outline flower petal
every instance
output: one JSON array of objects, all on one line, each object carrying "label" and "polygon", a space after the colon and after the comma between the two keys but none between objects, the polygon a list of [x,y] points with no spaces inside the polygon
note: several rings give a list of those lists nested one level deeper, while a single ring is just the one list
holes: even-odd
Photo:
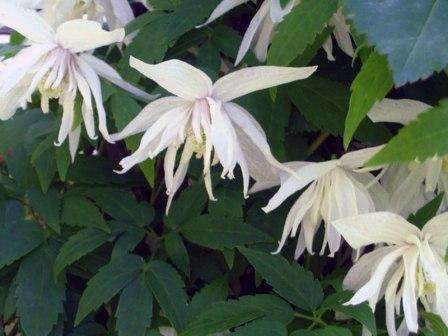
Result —
[{"label": "flower petal", "polygon": [[185,62],[178,60],[170,60],[154,65],[145,63],[131,56],[130,61],[130,66],[152,80],[171,93],[177,96],[191,101],[207,97],[210,93],[212,86],[212,81],[205,73]]},{"label": "flower petal", "polygon": [[50,44],[54,43],[54,31],[50,25],[35,11],[23,8],[4,0],[0,2],[0,24],[8,27],[16,31],[33,42]]},{"label": "flower petal", "polygon": [[386,98],[376,103],[368,114],[368,117],[374,122],[384,122],[399,123],[403,125],[406,125],[417,118],[419,114],[431,108],[431,106],[427,104],[423,103],[419,101],[407,99],[402,99],[396,100]]},{"label": "flower petal", "polygon": [[420,236],[420,230],[400,216],[389,212],[374,212],[376,213],[363,214],[334,221],[332,223],[352,248],[357,249],[367,245],[381,243],[401,245],[406,243],[410,236]]},{"label": "flower petal", "polygon": [[69,149],[72,162],[73,163],[75,159],[80,140],[81,128],[80,124],[76,129],[70,132],[68,136],[69,142]]},{"label": "flower petal", "polygon": [[397,333],[395,321],[395,304],[397,296],[397,292],[399,284],[402,278],[404,273],[404,268],[402,264],[395,272],[392,276],[387,286],[385,294],[386,316],[386,324],[388,332],[390,336],[397,336]]},{"label": "flower petal", "polygon": [[[374,147],[367,148],[355,151],[344,154],[340,159],[343,166],[352,170],[362,168],[364,164],[370,159],[384,147],[383,145]],[[377,169],[376,167],[371,169]]]},{"label": "flower petal", "polygon": [[103,77],[112,83],[126,91],[127,91],[139,98],[140,98],[147,102],[156,99],[161,95],[151,95],[132,85],[128,83],[122,78],[118,72],[105,62],[92,55],[86,53],[79,56],[92,67],[99,76]]},{"label": "flower petal", "polygon": [[429,239],[431,243],[441,244],[445,248],[445,252],[448,247],[448,211],[433,218],[427,222],[422,231],[424,236],[429,235],[430,237]]},{"label": "flower petal", "polygon": [[196,27],[200,28],[212,22],[226,13],[236,7],[248,1],[249,0],[224,0],[220,2],[220,3],[214,10],[211,14],[207,21],[203,24]]},{"label": "flower petal", "polygon": [[239,97],[243,96],[249,93],[276,86],[298,80],[307,78],[316,71],[317,66],[309,67],[300,67],[296,68],[292,67],[260,66],[243,69],[233,72],[223,77],[216,82],[213,87],[213,97],[222,101],[227,102]]},{"label": "flower petal", "polygon": [[417,284],[416,280],[417,276],[418,256],[418,248],[412,248],[403,255],[405,270],[403,285],[403,309],[406,322],[408,329],[412,332],[417,333],[418,329],[418,317],[417,294]]},{"label": "flower petal", "polygon": [[104,30],[99,22],[91,21],[89,20],[78,19],[65,22],[58,27],[56,33],[56,41],[64,48],[73,53],[76,53],[93,50],[100,47],[123,41],[125,34],[124,29],[118,29],[111,31]]}]

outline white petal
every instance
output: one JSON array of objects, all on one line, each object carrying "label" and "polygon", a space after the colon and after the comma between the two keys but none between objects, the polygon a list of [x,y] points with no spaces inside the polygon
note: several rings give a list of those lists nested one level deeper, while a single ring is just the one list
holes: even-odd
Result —
[{"label": "white petal", "polygon": [[341,9],[339,9],[332,17],[329,24],[334,26],[333,34],[339,46],[343,52],[352,58],[354,54],[354,50],[352,42],[350,35],[350,29],[346,22]]},{"label": "white petal", "polygon": [[61,122],[61,126],[58,135],[58,142],[54,144],[57,146],[63,145],[62,144],[72,130],[74,119],[74,107],[76,92],[72,91],[73,92],[65,92],[63,96],[60,98],[61,104],[63,108],[63,113]]},{"label": "white petal", "polygon": [[277,192],[269,201],[268,205],[262,209],[266,212],[269,212],[275,209],[285,200],[290,196],[304,187],[308,184],[326,174],[336,167],[340,163],[336,160],[318,163],[310,163],[304,166],[296,171],[296,175],[292,175],[288,178],[282,181],[280,189]]},{"label": "white petal", "polygon": [[363,167],[363,165],[384,147],[383,144],[382,146],[378,146],[359,150],[347,153],[340,158],[341,162],[343,166],[352,170]]},{"label": "white petal", "polygon": [[244,35],[236,58],[235,65],[238,65],[242,60],[246,54],[253,43],[255,37],[259,31],[262,25],[265,20],[269,19],[268,15],[269,13],[269,1],[265,1],[255,15],[251,21]]},{"label": "white petal", "polygon": [[386,324],[388,332],[390,336],[397,336],[396,326],[395,321],[395,303],[397,295],[398,286],[404,273],[404,267],[401,265],[395,272],[392,276],[387,286],[385,294],[386,316]]},{"label": "white petal", "polygon": [[92,101],[92,97],[90,89],[87,82],[77,70],[73,69],[74,76],[77,82],[77,86],[83,98],[82,108],[82,112],[84,123],[88,136],[92,139],[96,139],[97,137],[95,133],[95,125]]},{"label": "white petal", "polygon": [[357,305],[368,300],[372,309],[374,309],[375,305],[376,305],[383,282],[387,274],[396,261],[403,256],[403,254],[410,248],[406,247],[401,247],[395,249],[384,257],[378,264],[371,276],[370,280],[362,287],[358,290],[352,298],[347,304],[353,305]]},{"label": "white petal", "polygon": [[211,14],[208,20],[203,24],[197,27],[198,28],[202,27],[212,22],[226,13],[236,7],[248,1],[249,0],[224,0],[220,2],[220,3],[214,10]]},{"label": "white petal", "polygon": [[211,79],[202,71],[180,60],[170,60],[154,65],[145,63],[131,56],[130,61],[130,66],[137,70],[144,75],[152,80],[171,93],[177,96],[191,101],[207,97],[211,93],[212,84]]},{"label": "white petal", "polygon": [[114,15],[118,22],[117,21],[118,26],[123,27],[133,20],[134,19],[134,15],[131,7],[128,1],[126,0],[110,0],[113,10]]},{"label": "white petal", "polygon": [[109,32],[103,29],[100,23],[94,21],[79,19],[68,21],[58,26],[56,33],[56,42],[73,53],[77,53],[85,51],[93,50],[100,47],[123,41],[125,34],[124,29],[117,29]]},{"label": "white petal", "polygon": [[417,285],[416,281],[417,275],[418,251],[417,248],[413,248],[406,252],[403,257],[404,261],[405,268],[405,272],[403,284],[403,308],[406,321],[406,325],[411,332],[417,333],[418,329],[418,318],[417,295]]},{"label": "white petal", "polygon": [[425,179],[425,191],[428,192],[435,192],[442,171],[443,165],[443,160],[437,157],[434,158],[426,160],[423,165],[424,165],[426,174]]},{"label": "white petal", "polygon": [[422,231],[424,236],[429,235],[430,237],[429,239],[431,243],[441,244],[445,246],[445,251],[448,246],[448,212],[446,212],[433,218],[427,222]]},{"label": "white petal", "polygon": [[137,97],[141,98],[146,101],[150,101],[160,96],[158,95],[151,95],[124,81],[117,71],[105,62],[92,55],[86,53],[79,56],[92,67],[99,76],[103,77],[112,83],[124,90],[129,92]]},{"label": "white petal", "polygon": [[267,57],[267,53],[269,45],[273,36],[275,27],[274,24],[270,18],[266,18],[261,28],[260,34],[259,34],[257,43],[255,44],[254,51],[255,55],[260,62],[265,62]]},{"label": "white petal", "polygon": [[367,245],[381,243],[401,245],[406,243],[409,237],[413,236],[420,237],[420,230],[400,216],[389,212],[374,212],[376,213],[363,214],[356,216],[337,220],[332,223],[350,245],[355,249],[357,249]]},{"label": "white petal", "polygon": [[276,86],[298,80],[307,78],[316,71],[317,67],[300,67],[296,68],[292,67],[260,66],[257,67],[247,68],[233,72],[219,79],[213,86],[213,97],[214,97],[224,102],[227,102],[252,92]]},{"label": "white petal", "polygon": [[151,127],[157,120],[167,112],[173,109],[179,108],[183,107],[187,109],[187,108],[191,107],[191,103],[184,100],[184,99],[176,97],[164,97],[150,103],[119,133],[111,135],[112,140],[115,141],[121,140],[144,131]]},{"label": "white petal", "polygon": [[81,128],[80,124],[74,131],[70,132],[68,137],[69,139],[69,149],[71,157],[72,162],[74,162],[79,144],[80,140]]},{"label": "white petal", "polygon": [[403,125],[406,125],[417,118],[421,113],[431,108],[431,106],[427,104],[423,103],[419,101],[407,99],[402,99],[396,100],[386,98],[376,103],[368,114],[368,117],[374,122],[386,122],[399,123]]},{"label": "white petal", "polygon": [[168,147],[168,148],[164,158],[164,168],[165,184],[168,191],[172,188],[174,179],[174,170],[178,146],[174,145],[172,145]]},{"label": "white petal", "polygon": [[52,28],[37,12],[12,4],[5,0],[0,2],[0,24],[8,27],[18,32],[33,42],[38,43],[43,43],[52,44],[54,41],[54,32]]}]

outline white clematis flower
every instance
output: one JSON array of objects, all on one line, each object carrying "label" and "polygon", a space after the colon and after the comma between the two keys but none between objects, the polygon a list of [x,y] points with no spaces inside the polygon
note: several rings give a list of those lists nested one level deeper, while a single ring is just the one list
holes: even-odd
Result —
[{"label": "white clematis flower", "polygon": [[383,246],[363,256],[352,268],[344,281],[345,287],[357,291],[348,304],[357,305],[367,300],[373,310],[383,295],[386,302],[386,322],[388,331],[391,336],[397,335],[395,323],[395,311],[400,311],[400,301],[403,305],[405,329],[415,333],[418,331],[418,299],[427,311],[439,314],[444,322],[448,325],[448,269],[444,259],[448,246],[448,212],[438,216],[430,220],[422,230],[411,224],[399,215],[387,212],[376,212],[338,220],[331,223],[334,227],[355,250],[371,244],[386,244]]},{"label": "white clematis flower", "polygon": [[[420,208],[435,196],[436,191],[440,193],[448,191],[448,156],[443,157],[436,157],[420,162],[415,161],[408,164],[394,164],[389,167],[381,181],[385,188],[391,192],[391,201],[387,210],[398,213],[406,217]],[[406,99],[395,100],[391,99],[384,99],[377,103],[368,114],[369,118],[375,122],[388,122],[406,125],[413,121],[422,113],[431,108],[431,106],[418,101]],[[442,209],[446,208],[448,198],[444,197]]]},{"label": "white clematis flower", "polygon": [[[278,24],[283,21],[285,16],[289,14],[294,7],[300,3],[300,0],[290,0],[283,9],[279,0],[265,0],[251,21],[241,43],[235,63],[235,66],[239,64],[252,46],[257,59],[261,62],[266,62],[268,48],[274,36],[275,30]],[[350,30],[340,9],[331,18],[329,25],[334,28],[334,35],[339,46],[346,54],[353,57],[354,51],[350,35]],[[212,13],[208,20],[204,24],[199,27],[209,24],[232,9],[248,1],[249,0],[223,0]],[[333,53],[333,44],[331,36],[326,41],[323,46],[329,60],[334,60]]]},{"label": "white clematis flower", "polygon": [[[130,65],[174,95],[156,100],[150,104],[120,133],[112,136],[113,140],[119,140],[144,131],[139,149],[130,156],[123,159],[119,164],[123,167],[122,174],[138,163],[155,156],[166,149],[165,162],[165,181],[169,197],[167,211],[176,192],[179,188],[186,175],[190,159],[194,154],[204,160],[204,174],[207,189],[210,199],[214,199],[211,185],[210,168],[213,163],[219,163],[223,166],[222,177],[233,178],[236,165],[240,166],[243,175],[245,196],[248,190],[250,177],[257,178],[270,169],[271,165],[288,170],[276,160],[271,153],[266,137],[260,125],[246,110],[231,101],[252,92],[309,77],[317,67],[292,68],[267,66],[242,69],[221,78],[214,84],[204,72],[184,62],[177,60],[171,60],[155,65],[146,64],[132,57]],[[178,168],[174,173],[176,154],[182,143],[184,147]]]},{"label": "white clematis flower", "polygon": [[114,69],[101,60],[88,53],[96,48],[122,41],[124,37],[124,30],[120,29],[109,32],[102,29],[99,23],[86,20],[72,20],[64,23],[54,28],[35,12],[30,10],[3,2],[0,6],[0,23],[5,25],[15,30],[27,38],[25,47],[16,56],[2,61],[3,65],[0,69],[0,94],[3,98],[0,104],[0,120],[6,120],[13,116],[19,107],[25,108],[33,93],[37,90],[41,93],[41,106],[44,113],[49,113],[49,99],[58,99],[63,108],[62,121],[58,136],[57,145],[61,145],[69,137],[72,159],[74,159],[80,136],[80,126],[75,124],[75,100],[78,95],[82,100],[82,117],[89,137],[95,140],[94,109],[92,101],[92,95],[98,112],[99,130],[104,138],[110,141],[108,132],[99,76],[103,77],[120,87],[142,98],[149,100],[151,96],[125,82]]},{"label": "white clematis flower", "polygon": [[298,162],[285,164],[295,169],[297,177],[279,173],[277,179],[273,178],[258,182],[253,186],[252,192],[265,189],[280,184],[280,189],[270,200],[267,206],[262,209],[266,212],[270,212],[280,206],[288,197],[309,185],[307,189],[302,193],[291,209],[287,217],[281,239],[276,253],[280,252],[289,236],[294,237],[299,233],[295,256],[297,260],[305,250],[312,254],[314,237],[323,219],[325,226],[325,235],[323,245],[320,253],[324,254],[327,244],[332,257],[339,249],[342,242],[340,235],[330,223],[334,220],[359,214],[373,212],[386,206],[388,196],[376,180],[374,176],[367,171],[360,169],[367,160],[381,148],[376,147],[357,151],[346,154],[339,159],[320,163]]}]

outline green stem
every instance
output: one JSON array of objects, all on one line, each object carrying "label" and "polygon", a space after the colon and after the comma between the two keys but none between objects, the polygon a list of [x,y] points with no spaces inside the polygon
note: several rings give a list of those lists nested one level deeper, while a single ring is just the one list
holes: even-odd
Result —
[{"label": "green stem", "polygon": [[326,132],[322,132],[315,140],[310,146],[307,151],[307,157],[311,156],[322,144],[330,135],[330,133]]},{"label": "green stem", "polygon": [[324,326],[327,326],[327,324],[322,320],[320,316],[312,316],[306,315],[296,312],[294,314],[295,317],[302,319],[308,320],[313,322],[312,326],[314,327],[317,324]]}]

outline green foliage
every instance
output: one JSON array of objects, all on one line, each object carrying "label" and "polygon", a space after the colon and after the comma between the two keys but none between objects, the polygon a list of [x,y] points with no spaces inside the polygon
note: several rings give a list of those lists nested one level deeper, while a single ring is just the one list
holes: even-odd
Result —
[{"label": "green foliage", "polygon": [[408,219],[409,221],[418,227],[421,228],[432,218],[436,215],[439,210],[444,198],[444,193],[441,193],[432,200],[426,204],[420,209],[415,213],[410,215]]},{"label": "green foliage", "polygon": [[356,0],[345,0],[348,16],[354,23],[357,30],[361,33],[366,34],[369,42],[375,46],[379,53],[387,55],[389,62],[394,73],[394,81],[399,86],[422,79],[426,78],[434,72],[443,70],[448,63],[448,55],[444,52],[448,46],[448,28],[444,15],[448,9],[448,3],[443,0],[387,0],[380,3],[375,0],[360,1]]},{"label": "green foliage", "polygon": [[312,44],[319,33],[323,31],[332,14],[337,10],[337,1],[333,0],[323,0],[319,1],[307,0],[302,0],[292,11],[279,26],[268,55],[268,64],[287,66],[306,51],[307,46]]},{"label": "green foliage", "polygon": [[400,162],[405,162],[417,159],[423,161],[436,155],[441,156],[448,153],[448,137],[445,135],[448,134],[448,101],[441,101],[439,106],[433,108],[423,113],[416,119],[400,130],[399,134],[394,137],[387,145],[368,162],[369,165],[377,165],[385,163]]}]

